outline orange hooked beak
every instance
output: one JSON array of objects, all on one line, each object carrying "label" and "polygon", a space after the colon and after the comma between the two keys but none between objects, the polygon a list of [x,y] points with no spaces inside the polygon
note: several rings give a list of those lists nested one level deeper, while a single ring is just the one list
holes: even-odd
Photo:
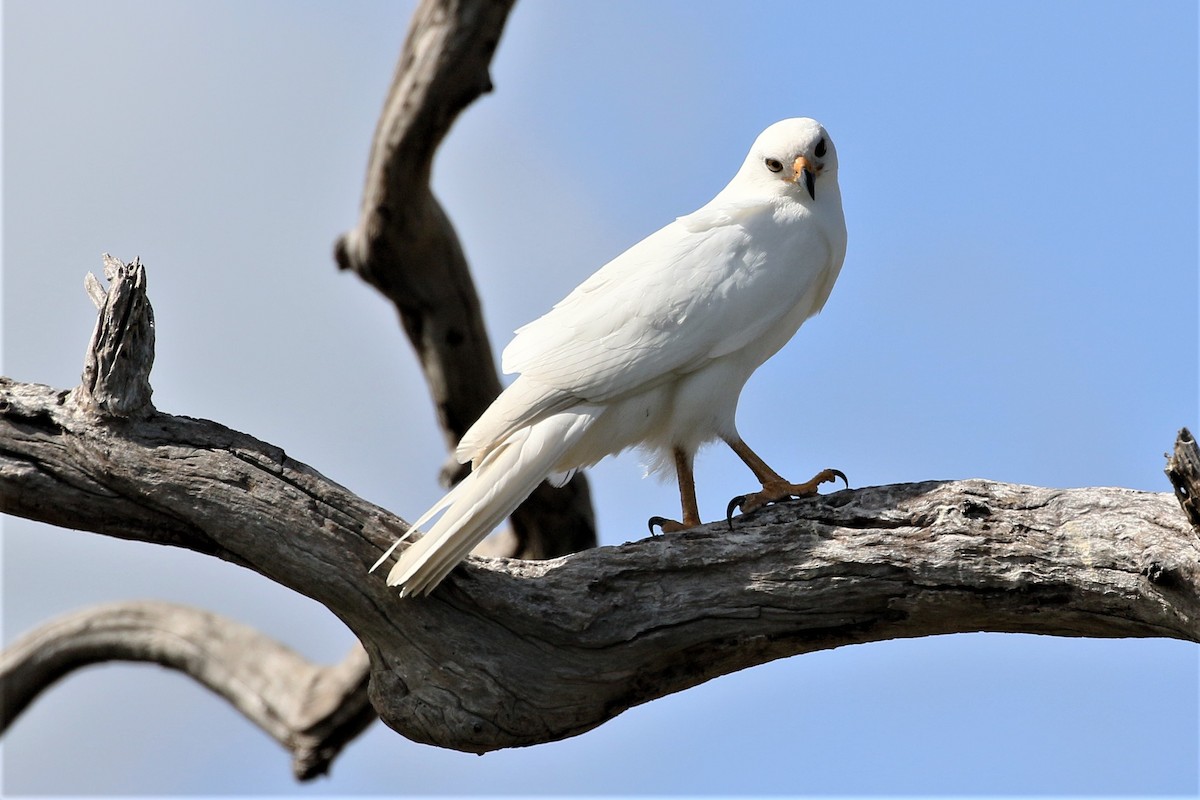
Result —
[{"label": "orange hooked beak", "polygon": [[795,159],[793,166],[793,182],[798,183],[802,182],[810,197],[815,200],[815,171],[805,156],[800,156]]}]

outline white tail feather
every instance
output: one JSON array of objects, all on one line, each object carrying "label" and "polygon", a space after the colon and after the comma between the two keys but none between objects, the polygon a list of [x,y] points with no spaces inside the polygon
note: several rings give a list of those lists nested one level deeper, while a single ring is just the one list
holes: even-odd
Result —
[{"label": "white tail feather", "polygon": [[[428,594],[487,534],[516,508],[556,467],[564,455],[588,429],[596,417],[595,408],[583,407],[555,415],[512,433],[478,462],[471,473],[418,520],[401,539],[405,539],[444,508],[444,514],[428,531],[404,550],[388,575],[387,585],[401,587],[400,596]],[[376,565],[383,562],[398,545],[399,540]]]},{"label": "white tail feather", "polygon": [[465,480],[455,486],[416,521],[410,525],[408,530],[396,540],[372,566],[369,570],[371,574],[390,557],[402,543],[409,539],[415,533],[420,533],[419,529],[440,511],[451,503],[461,491]]}]

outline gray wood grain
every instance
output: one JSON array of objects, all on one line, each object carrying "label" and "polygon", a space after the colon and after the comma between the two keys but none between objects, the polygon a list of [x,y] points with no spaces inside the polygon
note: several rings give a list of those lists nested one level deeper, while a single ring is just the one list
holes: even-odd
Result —
[{"label": "gray wood grain", "polygon": [[1156,636],[1200,641],[1200,541],[1172,495],[1113,488],[1051,489],[974,480],[868,487],[773,507],[736,520],[733,533],[722,523],[544,561],[472,558],[427,600],[399,600],[368,567],[406,524],[271,445],[212,422],[160,414],[117,424],[84,411],[66,391],[0,381],[0,510],[57,525],[190,548],[239,563],[326,605],[359,637],[370,659],[370,702],[387,725],[415,740],[473,752],[550,741],[581,733],[638,704],[768,660],[860,642],[968,631],[1005,631],[1092,637]]}]

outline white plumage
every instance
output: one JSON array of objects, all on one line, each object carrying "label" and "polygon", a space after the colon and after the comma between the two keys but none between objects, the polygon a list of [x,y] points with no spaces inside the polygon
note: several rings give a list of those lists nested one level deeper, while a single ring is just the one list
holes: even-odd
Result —
[{"label": "white plumage", "polygon": [[[816,488],[783,483],[739,438],[733,421],[739,394],[749,375],[792,337],[802,322],[822,309],[840,270],[846,249],[846,233],[837,178],[837,152],[823,127],[814,120],[799,117],[771,125],[757,139],[732,181],[702,208],[665,226],[602,267],[545,315],[519,329],[503,354],[503,372],[520,374],[467,432],[456,450],[459,461],[472,463],[472,472],[414,524],[410,534],[443,512],[429,530],[405,548],[386,579],[404,596],[427,594],[546,478],[562,484],[572,472],[635,445],[644,446],[677,469],[684,509],[684,522],[663,525],[672,529],[698,524],[691,470],[692,458],[702,443],[719,438],[730,444],[775,496],[763,495],[754,506]],[[377,568],[400,545],[399,541],[375,564]]]}]

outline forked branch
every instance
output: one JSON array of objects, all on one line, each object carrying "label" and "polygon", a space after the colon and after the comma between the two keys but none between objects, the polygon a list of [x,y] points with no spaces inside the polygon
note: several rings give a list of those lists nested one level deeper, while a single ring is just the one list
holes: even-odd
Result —
[{"label": "forked branch", "polygon": [[414,740],[475,752],[549,741],[581,733],[638,704],[768,660],[847,644],[964,631],[1004,631],[1099,637],[1161,636],[1200,642],[1200,540],[1171,495],[1116,489],[1055,490],[979,481],[941,482],[866,488],[763,510],[739,521],[732,535],[720,524],[541,562],[472,558],[426,601],[402,600],[365,570],[405,524],[265,443],[210,422],[160,414],[113,423],[82,412],[66,391],[0,382],[0,509],[55,524],[188,547],[235,561],[326,605],[356,633],[370,658],[370,702],[388,725]]},{"label": "forked branch", "polygon": [[[491,90],[490,63],[514,0],[425,0],[415,14],[373,140],[359,220],[335,245],[338,267],[355,272],[394,304],[422,366],[448,450],[452,452],[465,432],[495,398],[501,389],[473,280],[457,236],[429,184],[435,152],[460,112],[480,95]],[[514,541],[506,554],[530,558],[551,557],[596,546],[595,524],[586,478],[580,473],[559,490],[544,484],[511,516]],[[450,457],[441,471],[444,485],[461,479],[467,468]]]},{"label": "forked branch", "polygon": [[[738,520],[733,534],[721,524],[539,562],[472,558],[426,601],[402,601],[366,569],[407,525],[275,447],[214,422],[161,414],[149,403],[153,324],[142,266],[108,262],[109,290],[91,286],[102,310],[81,386],[69,391],[0,378],[0,511],[55,525],[188,549],[237,563],[328,606],[365,646],[334,667],[314,666],[265,636],[204,612],[150,603],[86,611],[29,634],[0,658],[7,725],[37,694],[71,669],[100,660],[140,658],[176,667],[215,689],[294,752],[301,776],[316,774],[376,714],[408,738],[472,752],[551,741],[584,732],[635,705],[774,658],[855,643],[963,631],[1014,631],[1073,636],[1162,636],[1200,642],[1200,539],[1170,495],[1111,489],[1056,490],[981,481],[936,482],[867,488],[770,508]],[[395,303],[427,373],[447,442],[452,444],[499,389],[476,298],[454,231],[427,186],[433,154],[458,112],[491,84],[486,73],[512,0],[425,0],[417,13],[375,138],[359,224],[337,246],[339,265],[362,276]],[[594,542],[585,488],[553,510],[545,503],[533,514],[543,533],[526,535],[521,552],[548,556]],[[1169,471],[1185,509],[1193,509],[1195,441]]]}]

